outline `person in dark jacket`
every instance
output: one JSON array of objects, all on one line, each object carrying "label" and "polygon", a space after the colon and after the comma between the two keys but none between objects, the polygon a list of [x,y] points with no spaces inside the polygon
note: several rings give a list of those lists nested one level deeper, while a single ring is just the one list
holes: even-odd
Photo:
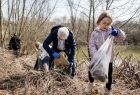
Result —
[{"label": "person in dark jacket", "polygon": [[15,33],[11,38],[9,42],[9,49],[13,50],[15,55],[17,55],[18,57],[19,53],[19,49],[21,48],[20,39],[19,38]]},{"label": "person in dark jacket", "polygon": [[[45,49],[43,48],[43,44],[37,41],[35,44],[36,50],[38,52],[37,55],[37,59],[34,67],[35,68],[33,69],[38,71],[39,70],[43,71],[48,72],[48,66],[49,60],[49,56]],[[51,47],[51,46],[50,45],[50,47]]]},{"label": "person in dark jacket", "polygon": [[[64,51],[68,58],[69,64],[69,70],[72,77],[74,77],[76,73],[76,63],[74,59],[75,55],[75,51],[76,45],[72,31],[71,32],[68,28],[61,25],[57,25],[59,26],[56,26],[52,28],[50,33],[46,39],[43,44],[44,49],[47,51],[50,57],[49,64],[49,70],[53,69],[54,65],[53,61],[55,58],[59,58],[60,56],[60,54],[59,53],[63,51]],[[49,47],[49,46],[52,42],[52,48]]]}]

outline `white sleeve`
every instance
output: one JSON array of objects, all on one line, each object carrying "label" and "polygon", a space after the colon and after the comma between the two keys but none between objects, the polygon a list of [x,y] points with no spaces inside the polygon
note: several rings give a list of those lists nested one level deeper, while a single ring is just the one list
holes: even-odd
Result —
[{"label": "white sleeve", "polygon": [[40,49],[41,53],[39,57],[43,60],[48,54],[44,48],[43,49],[43,44],[40,44],[39,47],[39,51]]},{"label": "white sleeve", "polygon": [[119,30],[119,36],[118,34],[119,38],[122,38],[120,39],[125,40],[126,36],[125,32],[120,29]]}]

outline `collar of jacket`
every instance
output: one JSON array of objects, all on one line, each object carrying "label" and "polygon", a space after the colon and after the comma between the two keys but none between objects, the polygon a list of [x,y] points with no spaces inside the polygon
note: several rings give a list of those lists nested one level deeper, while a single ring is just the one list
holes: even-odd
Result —
[{"label": "collar of jacket", "polygon": [[[101,28],[99,26],[95,28],[95,31],[99,32],[103,32],[99,29]],[[111,26],[110,26],[106,32],[111,30]]]}]

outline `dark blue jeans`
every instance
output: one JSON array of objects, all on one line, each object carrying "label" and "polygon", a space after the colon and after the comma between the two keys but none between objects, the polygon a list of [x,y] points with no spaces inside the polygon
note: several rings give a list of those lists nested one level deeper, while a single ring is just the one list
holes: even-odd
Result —
[{"label": "dark blue jeans", "polygon": [[48,56],[46,56],[42,61],[43,66],[45,64],[49,65],[49,63],[50,57]]},{"label": "dark blue jeans", "polygon": [[47,56],[42,60],[39,58],[37,58],[36,63],[34,67],[35,70],[40,70],[38,69],[42,70],[44,69],[43,66],[44,64],[48,64],[49,66],[49,62],[50,58],[51,57]]}]

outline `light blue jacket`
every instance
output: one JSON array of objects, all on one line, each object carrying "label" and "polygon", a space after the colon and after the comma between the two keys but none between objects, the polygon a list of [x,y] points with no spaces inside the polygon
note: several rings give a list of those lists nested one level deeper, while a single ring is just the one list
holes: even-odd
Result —
[{"label": "light blue jacket", "polygon": [[[91,34],[91,36],[89,42],[89,46],[91,57],[93,57],[95,53],[105,41],[108,37],[110,34],[112,30],[111,31],[111,27],[106,31],[101,31],[98,26]],[[121,40],[125,39],[125,34],[122,30],[118,29],[117,28],[118,32],[118,36],[115,37],[115,41],[116,39],[120,40],[121,38]],[[114,54],[112,51],[112,57],[111,61],[113,61]]]}]

